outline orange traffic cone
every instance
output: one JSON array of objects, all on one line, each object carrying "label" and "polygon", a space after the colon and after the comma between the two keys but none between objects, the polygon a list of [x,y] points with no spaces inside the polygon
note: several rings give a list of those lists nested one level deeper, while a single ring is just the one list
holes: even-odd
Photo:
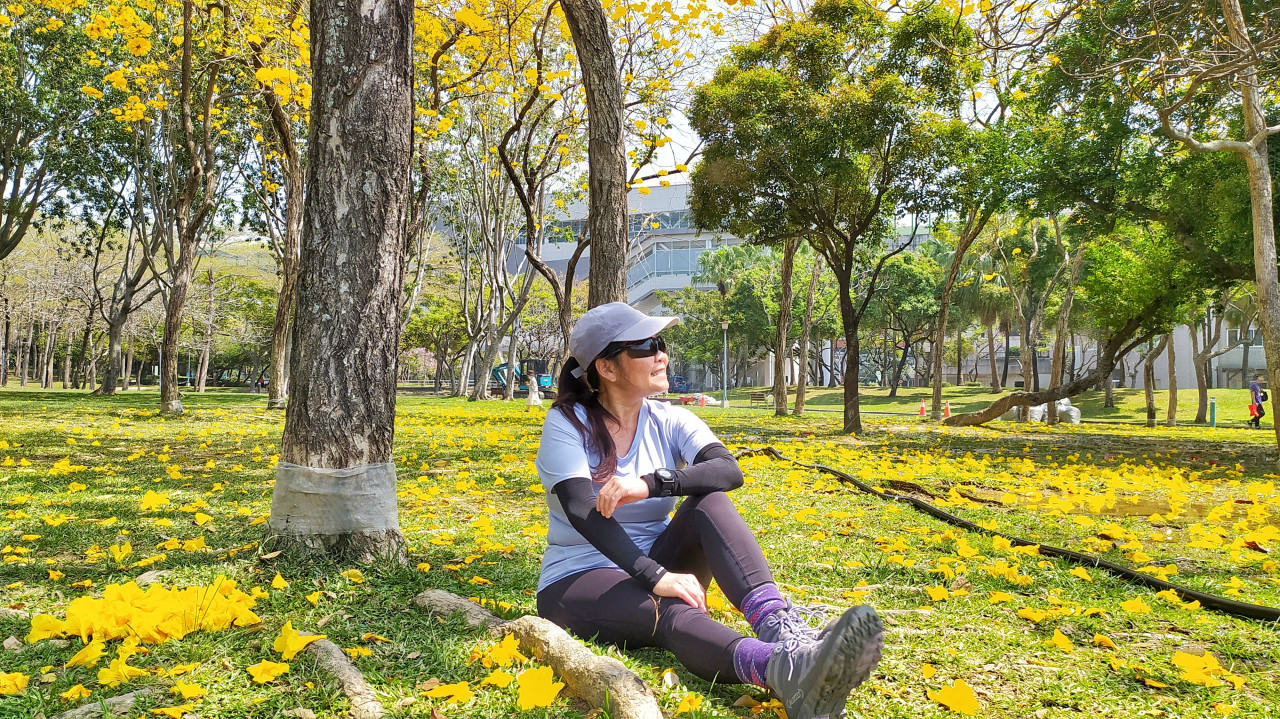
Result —
[{"label": "orange traffic cone", "polygon": [[944,418],[950,418],[952,415],[951,410],[949,405],[949,401],[944,402],[943,415]]},{"label": "orange traffic cone", "polygon": [[920,402],[920,405],[918,415],[920,417],[926,417],[926,410],[925,401],[923,398]]},{"label": "orange traffic cone", "polygon": [[699,394],[699,407],[706,407],[706,394]]}]

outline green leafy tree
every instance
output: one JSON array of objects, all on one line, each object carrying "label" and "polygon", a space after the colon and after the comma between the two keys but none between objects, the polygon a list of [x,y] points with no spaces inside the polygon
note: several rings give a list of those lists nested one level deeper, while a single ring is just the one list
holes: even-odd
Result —
[{"label": "green leafy tree", "polygon": [[845,432],[862,431],[858,399],[859,325],[886,261],[906,246],[886,247],[896,213],[927,211],[938,185],[948,181],[939,148],[940,138],[951,130],[968,68],[958,53],[973,42],[968,28],[940,8],[896,19],[855,0],[822,0],[806,17],[775,27],[760,40],[733,50],[732,56],[696,94],[690,113],[691,124],[707,142],[703,161],[694,172],[691,205],[695,221],[704,228],[728,230],[741,237],[803,235],[823,258],[839,285],[841,319],[847,346],[843,423]]},{"label": "green leafy tree", "polygon": [[95,170],[122,134],[121,124],[96,112],[97,99],[80,88],[96,84],[102,73],[94,67],[93,42],[85,36],[75,11],[66,13],[40,3],[25,5],[15,4],[0,14],[0,129],[0,260],[11,254],[35,223],[64,215],[87,194],[110,195],[98,186],[102,173]]}]

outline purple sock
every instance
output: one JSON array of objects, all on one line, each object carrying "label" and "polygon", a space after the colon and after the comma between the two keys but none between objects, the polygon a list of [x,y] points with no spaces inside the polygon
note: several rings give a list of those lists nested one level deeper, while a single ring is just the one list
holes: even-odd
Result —
[{"label": "purple sock", "polygon": [[740,681],[766,688],[765,678],[769,658],[775,645],[753,638],[745,637],[734,644],[733,655],[733,660],[735,671]]},{"label": "purple sock", "polygon": [[786,603],[775,584],[767,583],[751,591],[743,600],[740,608],[746,619],[757,634],[759,630],[759,623],[770,614],[776,611],[786,609]]}]

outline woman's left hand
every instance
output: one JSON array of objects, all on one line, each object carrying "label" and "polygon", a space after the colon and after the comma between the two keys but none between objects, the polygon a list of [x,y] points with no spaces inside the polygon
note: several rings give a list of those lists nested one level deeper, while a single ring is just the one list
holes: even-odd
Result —
[{"label": "woman's left hand", "polygon": [[610,518],[617,507],[650,497],[647,483],[639,477],[626,477],[615,474],[609,481],[605,483],[598,493],[596,509],[606,518]]}]

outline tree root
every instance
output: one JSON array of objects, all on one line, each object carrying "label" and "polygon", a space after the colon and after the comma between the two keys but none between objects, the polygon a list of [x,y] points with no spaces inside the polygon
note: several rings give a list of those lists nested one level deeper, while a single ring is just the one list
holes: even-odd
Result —
[{"label": "tree root", "polygon": [[[127,715],[131,712],[136,701],[153,693],[153,689],[140,689],[136,691],[102,700],[109,714],[113,715]],[[53,719],[88,719],[102,716],[102,704],[95,702],[91,702],[59,714]]]},{"label": "tree root", "polygon": [[[320,668],[334,677],[351,703],[350,716],[354,719],[379,719],[385,716],[386,712],[362,674],[339,647],[327,638],[310,643],[305,649],[315,659]],[[311,635],[305,632],[298,632],[303,636]]]},{"label": "tree root", "polygon": [[490,634],[497,637],[512,633],[528,652],[542,663],[551,667],[559,678],[564,681],[569,692],[596,708],[601,708],[617,719],[662,719],[663,715],[652,690],[637,676],[616,659],[596,654],[557,625],[537,616],[524,616],[508,622],[462,597],[440,590],[428,590],[418,595],[413,601],[418,606],[442,615],[461,612],[465,621],[472,627],[487,626]]}]

